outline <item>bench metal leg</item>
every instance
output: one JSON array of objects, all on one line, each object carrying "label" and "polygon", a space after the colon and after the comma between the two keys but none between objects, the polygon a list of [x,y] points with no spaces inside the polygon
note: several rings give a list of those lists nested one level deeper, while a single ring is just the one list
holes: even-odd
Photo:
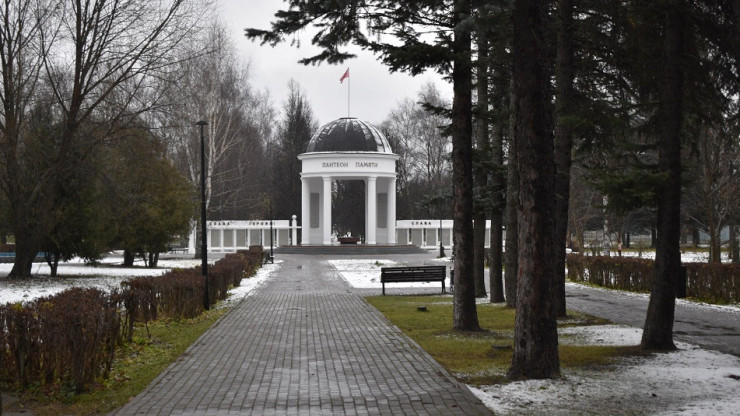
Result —
[{"label": "bench metal leg", "polygon": [[385,295],[385,283],[382,283],[382,295]]}]

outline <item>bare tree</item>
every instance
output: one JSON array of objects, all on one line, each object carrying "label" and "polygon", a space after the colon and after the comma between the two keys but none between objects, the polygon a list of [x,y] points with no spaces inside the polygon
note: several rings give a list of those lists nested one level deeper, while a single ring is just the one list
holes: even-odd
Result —
[{"label": "bare tree", "polygon": [[167,83],[172,87],[166,92],[168,105],[162,115],[162,124],[169,143],[170,153],[177,165],[195,185],[200,186],[200,131],[194,127],[196,121],[203,120],[208,123],[204,132],[206,155],[206,206],[212,218],[231,217],[246,217],[250,209],[259,205],[258,196],[264,189],[261,185],[266,177],[260,177],[260,172],[267,172],[263,145],[270,140],[271,130],[269,122],[274,116],[268,93],[254,90],[249,82],[249,67],[239,56],[225,26],[213,21],[211,27],[203,35],[202,41],[206,46],[206,53],[199,54],[197,49],[185,51],[184,56],[198,55],[194,58],[181,61]]},{"label": "bare tree", "polygon": [[0,74],[2,81],[0,96],[2,103],[0,110],[0,154],[2,155],[0,181],[0,186],[7,202],[8,218],[11,230],[22,238],[16,238],[16,249],[18,258],[22,261],[22,267],[14,268],[12,275],[30,275],[30,265],[41,243],[43,231],[47,226],[43,216],[32,222],[25,206],[36,206],[42,197],[40,190],[34,186],[33,180],[36,169],[28,160],[30,146],[26,135],[28,114],[36,96],[43,62],[39,53],[41,29],[47,22],[52,11],[51,2],[38,2],[27,0],[5,0],[0,3]]},{"label": "bare tree", "polygon": [[450,105],[442,99],[439,92],[433,83],[426,83],[419,92],[415,102],[409,99],[402,100],[396,109],[392,110],[385,122],[386,129],[391,131],[401,139],[400,144],[401,148],[393,150],[406,155],[405,166],[410,175],[421,179],[428,184],[438,184],[442,182],[445,175],[450,170],[450,162],[447,156],[452,148],[449,137],[443,134],[442,128],[449,123],[447,118],[442,115],[425,110],[424,104],[435,108],[446,108]]},{"label": "bare tree", "polygon": [[696,168],[696,180],[685,196],[688,204],[698,208],[688,212],[688,216],[709,234],[710,241],[710,263],[721,263],[721,231],[732,219],[737,212],[740,201],[740,181],[735,171],[740,161],[740,150],[736,141],[720,127],[702,125],[699,130],[697,145],[696,163],[692,165]]},{"label": "bare tree", "polygon": [[[449,186],[450,160],[448,156],[451,149],[450,138],[444,134],[443,129],[448,122],[447,118],[436,112],[426,110],[425,106],[441,109],[449,108],[449,104],[443,100],[434,84],[429,83],[424,85],[417,95],[415,102],[407,98],[399,102],[383,123],[383,130],[392,142],[394,152],[400,155],[398,163],[399,178],[398,182],[399,194],[399,205],[404,205],[404,195],[413,196],[418,206],[418,199],[431,200],[432,194],[437,195],[440,190]],[[412,217],[422,215],[439,215],[449,210],[440,211],[438,206],[430,206],[420,210],[413,206],[408,208],[408,214]],[[415,205],[410,202],[406,205]]]},{"label": "bare tree", "polygon": [[[112,128],[124,126],[142,112],[152,107],[153,103],[139,100],[140,92],[150,88],[155,74],[159,74],[173,62],[174,53],[198,27],[192,1],[170,0],[154,3],[143,0],[131,0],[124,2],[107,2],[103,0],[57,1],[4,3],[2,12],[19,30],[7,40],[4,35],[2,42],[17,45],[9,49],[8,63],[16,61],[3,70],[3,76],[12,81],[4,85],[5,93],[21,106],[15,109],[23,111],[28,102],[49,96],[47,141],[42,155],[25,153],[23,133],[14,122],[8,131],[7,140],[5,167],[9,172],[6,189],[11,195],[11,213],[16,241],[16,260],[10,276],[30,275],[32,262],[44,237],[55,224],[54,209],[62,204],[65,197],[59,186],[75,175],[80,161],[91,155],[94,147],[104,144]],[[33,176],[23,176],[20,167],[28,163],[33,164]],[[7,114],[5,119],[22,120],[22,114]],[[199,11],[204,10],[203,5],[198,3]],[[44,92],[35,88],[44,85]]]},{"label": "bare tree", "polygon": [[587,183],[585,176],[586,175],[585,168],[577,164],[572,167],[570,181],[571,179],[571,191],[569,195],[570,200],[568,214],[568,232],[566,238],[569,247],[574,251],[582,251],[584,247],[584,234],[588,224],[595,219],[602,216],[602,210],[597,208],[602,198],[600,193],[592,186]]}]

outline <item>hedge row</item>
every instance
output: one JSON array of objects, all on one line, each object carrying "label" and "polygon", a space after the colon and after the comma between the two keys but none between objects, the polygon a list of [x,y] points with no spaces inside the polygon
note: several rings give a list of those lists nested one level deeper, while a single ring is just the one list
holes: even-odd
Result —
[{"label": "hedge row", "polygon": [[[650,291],[654,264],[654,260],[624,257],[584,256],[577,254],[569,254],[567,258],[568,278],[573,281],[585,282],[604,287],[630,291],[646,293]],[[726,264],[686,263],[687,277],[686,296],[698,300],[716,303],[735,303],[740,302],[740,264]]]},{"label": "hedge row", "polygon": [[0,306],[0,346],[4,346],[2,357],[2,379],[25,386],[34,383],[45,385],[61,382],[71,384],[78,393],[100,376],[107,377],[112,361],[119,328],[119,312],[112,297],[98,289],[72,288],[54,296],[37,299],[24,305],[19,303]]},{"label": "hedge row", "polygon": [[715,303],[740,303],[740,265],[728,263],[720,264],[696,263],[687,263],[687,296],[699,299],[703,301]]},{"label": "hedge row", "polygon": [[[68,385],[78,392],[85,390],[99,377],[107,377],[112,364],[117,343],[131,339],[135,322],[147,322],[157,319],[173,319],[192,318],[202,313],[205,285],[199,268],[173,270],[160,276],[134,278],[123,282],[121,289],[108,293],[95,289],[72,288],[53,296],[22,303],[0,305],[0,380],[24,388],[30,385]],[[209,268],[209,284],[212,304],[226,298],[228,289],[240,284],[242,278],[252,275],[261,265],[263,254],[261,248],[228,255]]]},{"label": "hedge row", "polygon": [[[158,319],[171,319],[176,320],[192,318],[202,313],[205,288],[205,284],[200,267],[189,269],[177,269],[156,277],[139,277],[127,280],[122,285],[124,289],[120,296],[125,310],[123,330],[123,336],[130,341],[135,322],[147,322]],[[226,298],[229,288],[239,286],[243,278],[251,276],[260,267],[263,256],[261,247],[257,246],[248,251],[240,251],[226,256],[208,269],[209,293],[210,305]]]}]

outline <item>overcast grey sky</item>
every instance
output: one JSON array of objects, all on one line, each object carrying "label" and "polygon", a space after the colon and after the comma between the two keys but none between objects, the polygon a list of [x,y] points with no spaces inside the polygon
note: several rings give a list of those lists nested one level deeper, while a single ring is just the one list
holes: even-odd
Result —
[{"label": "overcast grey sky", "polygon": [[287,84],[292,77],[299,83],[308,97],[316,118],[321,125],[340,117],[347,117],[347,80],[340,84],[340,78],[346,69],[350,68],[350,115],[378,125],[399,102],[406,97],[415,98],[422,85],[430,81],[435,82],[444,95],[451,94],[451,87],[432,71],[414,78],[402,73],[392,73],[370,53],[359,51],[358,57],[339,65],[306,66],[296,63],[298,59],[310,55],[317,50],[310,45],[310,37],[305,34],[299,38],[303,42],[300,48],[292,47],[288,44],[281,44],[274,48],[247,40],[243,35],[243,28],[250,27],[268,29],[274,13],[286,4],[280,0],[221,0],[220,12],[223,19],[233,30],[235,43],[242,54],[251,61],[252,84],[259,89],[269,88],[275,106],[281,107],[287,96]]}]

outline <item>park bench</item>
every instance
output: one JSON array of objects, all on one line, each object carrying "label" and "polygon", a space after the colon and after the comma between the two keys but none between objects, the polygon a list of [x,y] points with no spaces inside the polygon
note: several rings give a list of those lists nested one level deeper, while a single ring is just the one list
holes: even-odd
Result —
[{"label": "park bench", "polygon": [[385,295],[385,283],[414,282],[430,282],[439,281],[442,285],[442,293],[446,293],[445,290],[446,266],[408,266],[404,267],[382,267],[381,272],[382,294]]},{"label": "park bench", "polygon": [[168,248],[168,252],[173,253],[187,253],[188,249],[188,246],[184,245],[170,245]]}]

